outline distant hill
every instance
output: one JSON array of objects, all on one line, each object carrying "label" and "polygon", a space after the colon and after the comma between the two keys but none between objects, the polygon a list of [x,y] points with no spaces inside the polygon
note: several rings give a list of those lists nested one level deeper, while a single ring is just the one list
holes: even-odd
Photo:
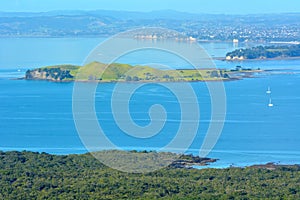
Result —
[{"label": "distant hill", "polygon": [[57,11],[39,12],[0,12],[0,17],[43,17],[66,16],[86,16],[103,17],[107,17],[115,19],[131,20],[154,19],[162,19],[189,20],[197,18],[204,19],[205,16],[219,16],[217,15],[207,14],[203,13],[197,14],[193,13],[183,12],[172,10],[159,10],[147,12],[127,11],[102,10],[92,10],[88,11],[78,10],[55,10]]},{"label": "distant hill", "polygon": [[[39,12],[0,12],[0,37],[96,37],[107,37],[131,29],[146,27],[157,27],[175,30],[188,37],[193,37],[199,40],[226,41],[231,41],[234,39],[241,41],[259,41],[264,40],[271,41],[300,41],[300,13],[271,14],[263,15],[228,15],[216,14],[194,13],[180,12],[172,10],[163,10],[148,12],[116,11],[106,10],[95,10],[91,11],[73,10],[57,10],[59,11]],[[178,37],[173,35],[168,35],[165,37]],[[156,34],[154,33],[145,33],[148,34]],[[285,26],[284,31],[281,30]]]}]

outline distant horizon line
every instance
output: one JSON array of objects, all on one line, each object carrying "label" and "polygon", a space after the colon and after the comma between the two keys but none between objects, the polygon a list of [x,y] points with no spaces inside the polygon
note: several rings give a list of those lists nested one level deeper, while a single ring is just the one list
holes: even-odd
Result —
[{"label": "distant horizon line", "polygon": [[122,10],[102,9],[53,9],[55,10],[39,11],[1,11],[0,9],[0,13],[32,13],[37,14],[57,12],[92,12],[99,11],[118,12],[124,12],[133,13],[146,14],[158,12],[163,12],[165,11],[170,12],[174,12],[183,14],[198,15],[233,15],[231,16],[238,15],[267,15],[286,14],[300,14],[300,11],[290,12],[271,12],[251,13],[222,13],[212,12],[208,13],[204,12],[195,12],[181,11],[173,9],[161,9],[148,11],[128,10]]}]

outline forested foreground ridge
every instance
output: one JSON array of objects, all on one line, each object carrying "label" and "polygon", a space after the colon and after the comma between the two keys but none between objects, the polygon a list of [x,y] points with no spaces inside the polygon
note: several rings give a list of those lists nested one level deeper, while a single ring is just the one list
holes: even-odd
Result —
[{"label": "forested foreground ridge", "polygon": [[0,199],[154,199],[158,198],[171,199],[300,199],[300,168],[298,165],[290,166],[279,166],[271,168],[262,166],[256,167],[217,169],[203,169],[203,170],[180,168],[181,169],[168,167],[154,172],[142,174],[125,173],[106,167],[89,154],[77,155],[52,155],[44,153],[22,152],[0,152]]},{"label": "forested foreground ridge", "polygon": [[269,46],[259,46],[250,48],[242,49],[238,49],[233,51],[226,54],[226,60],[234,60],[255,59],[279,59],[300,57],[300,44],[296,45],[289,45]]}]

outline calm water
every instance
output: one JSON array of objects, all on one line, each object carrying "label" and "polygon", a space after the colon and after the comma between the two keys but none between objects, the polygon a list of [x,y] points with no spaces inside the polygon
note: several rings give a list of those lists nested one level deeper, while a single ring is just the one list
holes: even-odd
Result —
[{"label": "calm water", "polygon": [[[86,152],[75,129],[72,112],[72,97],[73,83],[56,83],[41,81],[9,80],[10,78],[23,76],[25,69],[39,66],[64,63],[81,64],[91,49],[104,39],[84,39],[1,39],[0,56],[0,150],[21,150],[42,151],[59,154],[80,153]],[[283,74],[264,75],[258,78],[229,82],[224,82],[227,96],[227,115],[225,124],[222,134],[215,147],[208,157],[221,159],[212,166],[219,167],[227,166],[231,164],[242,166],[251,164],[271,162],[292,163],[300,163],[300,133],[298,125],[300,121],[300,81],[299,76],[300,60],[282,61],[245,62],[241,65],[255,68],[260,67],[264,69],[293,69],[293,73]],[[148,84],[136,92],[132,97],[130,104],[131,115],[137,124],[142,125],[149,123],[149,117],[147,112],[150,106],[156,103],[162,103],[168,114],[168,119],[162,131],[156,136],[150,139],[144,140],[128,137],[116,125],[111,114],[110,99],[114,84],[103,84],[98,86],[96,94],[96,110],[100,123],[108,137],[116,144],[126,149],[158,149],[164,146],[172,139],[180,124],[180,110],[178,102],[172,93],[166,89],[156,84]],[[200,127],[197,135],[188,152],[196,154],[200,147],[209,124],[210,117],[210,99],[205,83],[191,83],[198,98],[201,114]],[[220,56],[233,47],[231,43],[208,43],[204,45],[211,55]],[[147,63],[153,54],[142,58],[134,54],[121,59],[121,61],[134,64],[138,62]],[[273,108],[267,107],[269,99],[265,92],[269,84],[272,89]],[[237,64],[216,61],[217,65],[228,68],[233,68]],[[29,46],[33,51],[25,51]],[[174,59],[172,62],[177,63]]]}]

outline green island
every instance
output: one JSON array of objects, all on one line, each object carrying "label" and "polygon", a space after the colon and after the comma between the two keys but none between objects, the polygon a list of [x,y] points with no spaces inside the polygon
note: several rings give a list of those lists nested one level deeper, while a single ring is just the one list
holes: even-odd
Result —
[{"label": "green island", "polygon": [[[25,152],[19,152],[15,151],[7,152],[0,151],[0,199],[102,199],[155,199],[159,198],[166,199],[276,199],[300,199],[300,165],[280,165],[268,164],[241,168],[233,167],[222,169],[198,169],[188,168],[166,167],[156,171],[142,174],[123,172],[109,168],[102,164],[89,153],[80,155],[53,155],[45,153]],[[181,159],[191,160],[193,157],[184,157]]]},{"label": "green island", "polygon": [[110,82],[169,82],[192,81],[218,81],[235,80],[243,78],[250,77],[255,73],[262,71],[259,69],[255,70],[243,68],[239,66],[232,70],[218,69],[170,69],[164,70],[146,66],[134,66],[126,64],[114,63],[108,65],[97,62],[93,62],[84,66],[66,65],[49,66],[26,71],[24,79],[29,80],[45,80],[61,82],[66,81],[87,81]]},{"label": "green island", "polygon": [[256,59],[291,59],[300,58],[300,44],[298,45],[293,45],[265,46],[259,46],[250,48],[242,49],[238,49],[233,51],[226,54],[226,60],[235,60]]}]

